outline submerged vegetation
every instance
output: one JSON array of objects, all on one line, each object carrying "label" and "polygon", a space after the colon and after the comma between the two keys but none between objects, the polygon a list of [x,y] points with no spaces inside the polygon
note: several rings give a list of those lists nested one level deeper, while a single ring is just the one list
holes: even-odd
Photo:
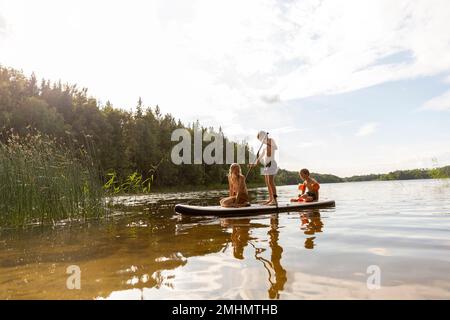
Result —
[{"label": "submerged vegetation", "polygon": [[7,143],[0,144],[0,226],[19,226],[32,223],[49,224],[65,219],[80,219],[101,216],[104,212],[104,195],[99,183],[98,174],[88,154],[81,149],[77,152],[59,143],[53,138],[41,135],[28,135],[23,138],[13,134],[8,139]]}]

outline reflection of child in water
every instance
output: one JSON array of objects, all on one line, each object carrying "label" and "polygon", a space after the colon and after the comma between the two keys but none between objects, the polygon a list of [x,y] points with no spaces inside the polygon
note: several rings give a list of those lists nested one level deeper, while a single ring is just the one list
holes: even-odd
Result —
[{"label": "reflection of child in water", "polygon": [[227,219],[223,219],[220,224],[224,227],[232,227],[231,240],[232,245],[233,249],[233,256],[237,259],[244,260],[244,248],[248,245],[248,241],[251,240],[249,232],[250,232],[250,219],[241,219],[234,221],[230,221]]},{"label": "reflection of child in water", "polygon": [[237,259],[244,260],[244,250],[247,245],[251,244],[255,250],[254,258],[262,262],[265,268],[269,273],[269,280],[270,286],[268,290],[268,295],[270,299],[279,299],[279,292],[283,290],[284,286],[287,281],[287,274],[281,263],[283,248],[278,244],[279,236],[278,218],[270,218],[270,228],[268,232],[269,240],[268,242],[271,250],[270,260],[260,255],[267,249],[257,247],[250,241],[256,239],[250,235],[250,219],[221,219],[221,227],[232,227],[231,241],[233,249],[233,256]]},{"label": "reflection of child in water", "polygon": [[[315,233],[322,232],[323,224],[320,218],[320,213],[318,210],[314,210],[310,213],[303,213],[300,215],[301,223],[301,230],[304,230],[304,235],[315,235]],[[306,249],[314,249],[314,241],[316,237],[307,237],[304,245]]]}]

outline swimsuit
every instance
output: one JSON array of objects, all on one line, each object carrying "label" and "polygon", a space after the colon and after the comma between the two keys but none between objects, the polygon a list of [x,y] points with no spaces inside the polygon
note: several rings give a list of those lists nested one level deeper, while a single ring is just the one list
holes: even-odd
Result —
[{"label": "swimsuit", "polygon": [[278,171],[278,168],[277,163],[275,159],[275,151],[278,149],[276,144],[274,140],[272,139],[271,138],[272,148],[272,154],[269,158],[267,155],[267,146],[264,148],[262,153],[261,160],[261,164],[263,165],[262,174],[265,175],[276,175]]},{"label": "swimsuit", "polygon": [[312,197],[314,201],[315,200],[318,200],[318,196],[316,192],[308,191],[307,190],[306,195]]},{"label": "swimsuit", "polygon": [[248,202],[249,202],[249,198],[247,193],[240,193],[239,196],[239,200],[237,196],[236,197],[236,204],[244,204]]}]

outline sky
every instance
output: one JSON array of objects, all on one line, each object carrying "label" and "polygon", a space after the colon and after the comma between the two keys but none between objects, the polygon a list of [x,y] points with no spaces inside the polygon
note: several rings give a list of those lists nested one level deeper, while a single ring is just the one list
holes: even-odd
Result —
[{"label": "sky", "polygon": [[266,129],[277,142],[279,148],[278,161],[280,167],[296,170],[306,167],[313,171],[343,176],[384,172],[395,170],[450,165],[450,2],[446,0],[304,0],[300,1],[262,0],[235,1],[195,0],[128,1],[42,0],[38,1],[0,0],[0,65],[21,69],[27,74],[36,73],[37,77],[72,83],[89,88],[89,93],[103,103],[109,100],[115,107],[132,109],[140,96],[147,106],[159,105],[163,112],[169,112],[186,124],[199,120],[205,126],[222,127],[226,135],[237,140],[247,139],[257,150],[256,132]]}]

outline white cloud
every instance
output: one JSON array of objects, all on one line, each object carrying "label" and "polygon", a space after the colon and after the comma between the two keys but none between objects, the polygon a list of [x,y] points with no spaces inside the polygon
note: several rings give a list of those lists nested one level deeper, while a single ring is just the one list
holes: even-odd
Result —
[{"label": "white cloud", "polygon": [[[450,48],[450,35],[447,31],[450,27],[450,12],[449,3],[445,1],[354,1],[325,1],[315,7],[303,2],[299,3],[288,13],[287,20],[298,25],[291,41],[295,56],[306,62],[280,81],[281,98],[288,99],[320,94],[333,94],[351,91],[385,82],[434,74],[450,69],[450,56],[446,53]],[[413,61],[384,64],[375,64],[380,58],[404,51],[411,52]]]},{"label": "white cloud", "polygon": [[420,108],[423,110],[447,111],[450,111],[450,89],[443,94],[439,96],[433,98],[424,103],[424,105]]},{"label": "white cloud", "polygon": [[306,148],[321,147],[325,145],[326,144],[322,141],[309,141],[305,142],[300,142],[295,145],[299,148]]},{"label": "white cloud", "polygon": [[444,82],[448,84],[450,84],[450,75],[448,75],[444,78]]},{"label": "white cloud", "polygon": [[0,13],[0,36],[4,36],[6,34],[7,30],[7,24],[5,19]]},{"label": "white cloud", "polygon": [[376,130],[378,126],[378,123],[371,122],[373,123],[367,123],[360,127],[356,134],[356,136],[365,136],[373,134]]},{"label": "white cloud", "polygon": [[[326,1],[314,0],[284,3],[272,0],[224,1],[198,0],[187,5],[184,1],[163,1],[109,2],[75,1],[62,4],[43,0],[36,4],[20,0],[1,5],[0,9],[13,25],[14,39],[0,48],[2,63],[37,72],[43,76],[77,82],[92,89],[102,100],[109,98],[113,103],[128,107],[134,105],[139,95],[148,103],[158,104],[188,121],[208,115],[215,124],[233,121],[222,110],[236,111],[255,108],[267,103],[277,107],[279,101],[322,94],[333,94],[355,90],[388,81],[431,75],[450,69],[450,7],[447,0],[419,0]],[[412,61],[384,64],[376,64],[381,58],[404,51],[411,52]],[[191,107],[197,110],[193,116]]]},{"label": "white cloud", "polygon": [[291,126],[284,126],[286,127],[275,128],[271,129],[270,133],[283,134],[293,133],[297,133],[303,131],[304,129],[299,128]]},{"label": "white cloud", "polygon": [[334,128],[345,127],[350,125],[356,122],[355,120],[344,120],[346,121],[341,121],[333,124],[329,127]]},{"label": "white cloud", "polygon": [[[293,119],[286,111],[286,100],[347,92],[390,81],[450,73],[450,2],[446,0],[348,0],[336,1],[330,0],[278,1],[272,0],[220,1],[206,0],[188,1],[105,1],[69,0],[62,2],[48,0],[32,1],[0,1],[0,12],[7,22],[8,36],[0,41],[0,63],[21,69],[28,73],[35,71],[39,77],[56,80],[61,79],[89,88],[91,93],[103,101],[110,100],[114,105],[126,108],[134,106],[140,95],[146,104],[159,104],[164,112],[169,112],[187,123],[198,119],[206,126],[221,126],[229,137],[253,137],[260,128],[276,133],[276,128],[281,128],[277,134],[286,138],[280,142],[280,152],[287,152],[297,147],[298,140],[315,141],[324,137],[307,136],[308,132],[295,132],[304,125],[301,119]],[[404,52],[408,53],[408,60],[382,59]],[[375,132],[376,123],[358,132],[360,136]],[[336,129],[327,139],[337,138],[340,131]],[[352,123],[344,122],[335,126],[343,129]],[[322,166],[331,165],[328,159]],[[330,143],[323,151],[330,150]]]},{"label": "white cloud", "polygon": [[273,95],[263,95],[261,96],[261,100],[267,103],[271,104],[280,102],[280,96],[277,94]]}]

